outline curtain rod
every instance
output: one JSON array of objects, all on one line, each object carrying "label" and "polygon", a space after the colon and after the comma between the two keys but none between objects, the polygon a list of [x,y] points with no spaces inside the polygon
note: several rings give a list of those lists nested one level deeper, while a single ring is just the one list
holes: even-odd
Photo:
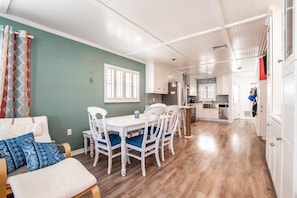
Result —
[{"label": "curtain rod", "polygon": [[[33,39],[34,39],[34,36],[33,36],[29,34],[27,34],[27,37]],[[13,32],[18,35],[19,35],[19,32],[15,32],[17,31]]]}]

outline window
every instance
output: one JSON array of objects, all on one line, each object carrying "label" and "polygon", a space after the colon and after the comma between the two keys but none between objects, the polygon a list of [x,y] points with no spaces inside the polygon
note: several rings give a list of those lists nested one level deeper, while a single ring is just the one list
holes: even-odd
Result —
[{"label": "window", "polygon": [[202,101],[207,100],[205,101],[214,100],[216,99],[216,84],[199,84],[199,100]]},{"label": "window", "polygon": [[131,70],[125,69],[107,64],[105,64],[104,73],[105,80],[105,84],[104,89],[105,89],[104,96],[104,102],[108,103],[121,102],[139,102],[140,100],[139,76],[140,76],[139,72]]}]

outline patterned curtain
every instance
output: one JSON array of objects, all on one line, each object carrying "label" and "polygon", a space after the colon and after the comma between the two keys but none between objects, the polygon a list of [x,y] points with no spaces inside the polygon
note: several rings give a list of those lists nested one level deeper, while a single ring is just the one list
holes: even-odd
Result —
[{"label": "patterned curtain", "polygon": [[8,118],[25,117],[30,116],[30,48],[31,38],[28,37],[28,32],[21,30],[17,35],[14,31],[12,27],[8,26],[0,26],[0,83],[0,118]]}]

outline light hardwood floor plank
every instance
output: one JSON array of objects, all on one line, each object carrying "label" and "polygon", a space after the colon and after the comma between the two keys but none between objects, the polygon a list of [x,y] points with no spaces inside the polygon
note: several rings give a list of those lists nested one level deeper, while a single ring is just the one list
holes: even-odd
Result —
[{"label": "light hardwood floor plank", "polygon": [[[146,158],[146,177],[141,176],[141,168],[140,161],[131,158],[131,164],[127,164],[127,176],[121,177],[121,162],[120,158],[113,159],[112,173],[107,176],[107,157],[102,155],[96,167],[92,167],[93,159],[89,155],[81,154],[76,156],[87,168],[91,172],[97,177],[102,198],[150,198],[154,197],[163,198],[177,198],[181,197],[196,198],[274,198],[276,197],[265,159],[265,141],[255,135],[256,134],[253,120],[235,120],[232,124],[217,122],[198,121],[192,124],[191,127],[193,138],[189,139],[180,138],[176,134],[174,142],[175,155],[173,157],[168,149],[165,150],[165,160],[159,168],[153,155]],[[86,195],[85,198],[91,197],[90,195]]]}]

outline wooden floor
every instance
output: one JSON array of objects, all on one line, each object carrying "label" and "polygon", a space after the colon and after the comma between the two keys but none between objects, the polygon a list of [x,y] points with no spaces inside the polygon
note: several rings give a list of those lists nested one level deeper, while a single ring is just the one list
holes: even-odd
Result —
[{"label": "wooden floor", "polygon": [[[153,155],[147,158],[146,163],[146,177],[141,176],[141,168],[140,161],[131,158],[131,164],[127,166],[127,175],[124,177],[121,176],[120,158],[114,158],[113,163],[112,173],[107,176],[107,159],[103,154],[96,167],[92,166],[94,160],[89,155],[80,154],[74,157],[78,159],[97,177],[102,198],[115,198],[119,197],[124,198],[188,198],[242,198],[246,197],[253,198],[276,198],[265,160],[265,141],[257,137],[256,134],[253,121],[249,120],[236,120],[231,124],[214,122],[200,121],[192,124],[192,130],[193,138],[189,139],[180,138],[176,135],[174,143],[175,153],[173,157],[167,148],[164,161],[161,167],[157,167],[155,159]],[[84,197],[92,197],[88,195]]]}]

